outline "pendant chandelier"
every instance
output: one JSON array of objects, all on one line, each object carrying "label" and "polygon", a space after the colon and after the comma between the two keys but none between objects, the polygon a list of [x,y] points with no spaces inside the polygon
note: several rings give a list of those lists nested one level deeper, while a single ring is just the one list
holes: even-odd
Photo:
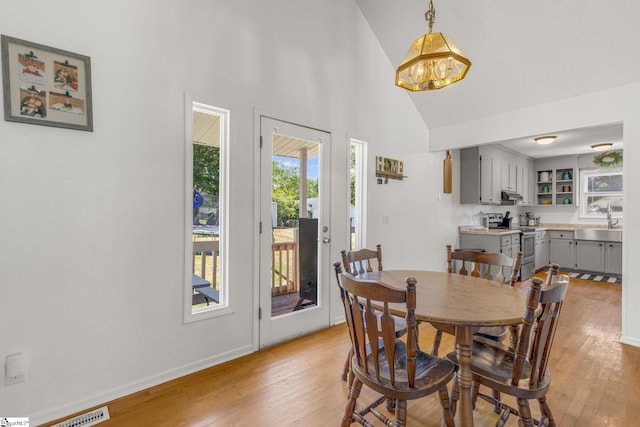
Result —
[{"label": "pendant chandelier", "polygon": [[440,89],[463,79],[467,73],[471,63],[448,37],[442,33],[432,33],[432,28],[435,21],[435,11],[432,0],[429,1],[429,10],[424,14],[429,26],[429,33],[419,38],[413,42],[402,63],[396,70],[396,85],[411,91],[419,91]]}]

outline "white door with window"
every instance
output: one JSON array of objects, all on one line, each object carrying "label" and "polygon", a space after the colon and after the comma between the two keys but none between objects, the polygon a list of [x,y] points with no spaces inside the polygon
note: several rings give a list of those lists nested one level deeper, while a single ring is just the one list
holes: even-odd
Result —
[{"label": "white door with window", "polygon": [[261,348],[329,326],[329,289],[331,285],[330,230],[330,133],[262,116],[260,120],[261,149],[260,159],[260,292],[260,334],[259,343]]}]

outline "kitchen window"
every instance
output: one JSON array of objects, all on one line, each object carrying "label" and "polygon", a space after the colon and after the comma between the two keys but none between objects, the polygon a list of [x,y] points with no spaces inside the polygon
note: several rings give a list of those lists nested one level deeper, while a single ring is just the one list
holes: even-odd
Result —
[{"label": "kitchen window", "polygon": [[581,171],[581,217],[596,219],[605,219],[609,211],[612,218],[622,218],[623,214],[623,174],[621,170],[597,169],[599,170],[585,170]]}]

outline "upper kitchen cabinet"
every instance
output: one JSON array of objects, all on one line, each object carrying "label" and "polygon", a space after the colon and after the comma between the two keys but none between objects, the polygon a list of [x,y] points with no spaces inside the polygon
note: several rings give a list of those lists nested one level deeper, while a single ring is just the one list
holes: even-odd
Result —
[{"label": "upper kitchen cabinet", "polygon": [[533,192],[531,187],[533,166],[533,161],[519,155],[487,145],[460,149],[460,202],[464,204],[483,204],[498,205],[502,204],[502,191],[517,193],[522,196],[522,201],[518,201],[516,205],[528,206],[533,204]]},{"label": "upper kitchen cabinet", "polygon": [[578,181],[576,176],[577,170],[577,157],[565,157],[541,159],[536,161],[536,183],[535,188],[537,205],[554,205],[575,207],[578,204],[576,198]]},{"label": "upper kitchen cabinet", "polygon": [[464,204],[491,204],[495,205],[500,204],[500,189],[495,187],[493,184],[499,182],[501,171],[501,165],[499,161],[495,161],[492,157],[483,152],[480,147],[471,147],[460,150],[460,202]]}]

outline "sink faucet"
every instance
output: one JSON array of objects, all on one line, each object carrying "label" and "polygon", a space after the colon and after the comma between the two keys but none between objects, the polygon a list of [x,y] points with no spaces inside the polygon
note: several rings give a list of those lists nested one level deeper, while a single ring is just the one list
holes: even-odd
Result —
[{"label": "sink faucet", "polygon": [[613,229],[613,226],[617,224],[618,224],[619,221],[617,219],[614,223],[612,220],[612,212],[610,203],[608,203],[607,206],[607,213],[608,229]]}]

